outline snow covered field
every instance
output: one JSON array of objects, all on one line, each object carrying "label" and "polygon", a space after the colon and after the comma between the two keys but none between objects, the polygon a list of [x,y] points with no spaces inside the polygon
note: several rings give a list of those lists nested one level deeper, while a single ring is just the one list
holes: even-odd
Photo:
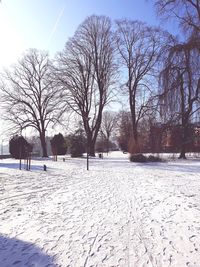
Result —
[{"label": "snow covered field", "polygon": [[[194,160],[142,164],[131,163],[127,160],[128,156],[118,152],[102,159],[90,159],[90,171],[86,171],[86,160],[68,158],[64,163],[61,159],[57,162],[36,160],[32,162],[32,168],[31,172],[18,170],[18,161],[10,159],[0,160],[0,267],[12,266],[17,267],[45,267],[56,266],[69,267],[94,266],[115,267],[119,266],[130,267],[149,266],[153,267],[182,266],[195,267],[200,266],[200,161]],[[47,172],[43,172],[43,164],[47,164]]]}]

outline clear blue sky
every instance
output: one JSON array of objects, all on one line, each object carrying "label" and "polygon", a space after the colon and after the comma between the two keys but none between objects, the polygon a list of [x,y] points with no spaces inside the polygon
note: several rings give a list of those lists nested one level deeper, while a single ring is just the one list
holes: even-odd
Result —
[{"label": "clear blue sky", "polygon": [[[67,0],[1,0],[0,5],[0,72],[3,66],[8,67],[10,64],[15,63],[24,51],[29,48],[36,48],[49,51],[50,55],[53,57],[56,52],[62,50],[69,37],[73,35],[78,26],[86,17],[94,14],[99,15],[108,15],[112,20],[125,18],[144,21],[151,25],[158,26],[160,21],[157,18],[152,4],[153,0]],[[171,24],[164,24],[163,27],[168,29],[173,33],[175,25]],[[0,138],[3,139],[2,131],[4,131],[4,122],[2,122],[0,117]]]},{"label": "clear blue sky", "polygon": [[[58,51],[62,50],[67,39],[72,36],[77,27],[87,16],[95,14],[98,15],[107,15],[113,20],[123,18],[127,18],[135,20],[141,20],[146,22],[151,25],[159,25],[159,21],[156,16],[152,3],[152,0],[71,0],[2,0],[0,4],[0,34],[1,38],[0,43],[0,66],[7,66],[11,63],[15,62],[22,52],[29,48],[35,48],[49,50],[51,57]],[[173,32],[173,26],[171,23],[169,29]]]}]

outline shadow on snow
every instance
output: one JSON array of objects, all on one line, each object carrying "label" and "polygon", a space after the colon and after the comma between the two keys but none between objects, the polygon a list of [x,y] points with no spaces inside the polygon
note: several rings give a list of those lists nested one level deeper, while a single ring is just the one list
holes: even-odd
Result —
[{"label": "shadow on snow", "polygon": [[[19,163],[0,163],[0,168],[4,168],[15,169],[19,169]],[[31,170],[43,170],[43,165],[31,165]],[[26,169],[26,164],[22,163],[21,165],[21,169],[23,170]]]},{"label": "shadow on snow", "polygon": [[31,267],[35,266],[40,267],[56,267],[56,264],[54,262],[53,257],[50,256],[44,253],[40,248],[35,245],[31,243],[27,242],[14,238],[10,238],[0,235],[0,266],[4,267],[9,266],[9,267],[13,266],[18,267]]},{"label": "shadow on snow", "polygon": [[146,163],[139,165],[138,163],[137,166],[141,166],[146,169],[155,170],[160,170],[172,172],[176,172],[191,173],[199,173],[200,165],[198,164],[193,163],[188,161],[189,162],[184,162],[184,164],[180,162],[181,163]]}]

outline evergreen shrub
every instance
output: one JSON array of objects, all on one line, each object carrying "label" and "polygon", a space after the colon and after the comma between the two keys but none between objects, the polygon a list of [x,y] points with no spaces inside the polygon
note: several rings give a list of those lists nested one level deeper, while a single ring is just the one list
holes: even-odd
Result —
[{"label": "evergreen shrub", "polygon": [[16,159],[23,159],[27,157],[29,152],[32,152],[33,146],[34,145],[32,145],[26,141],[26,140],[23,136],[19,136],[17,135],[10,139],[9,144],[9,151],[12,157]]},{"label": "evergreen shrub", "polygon": [[53,155],[65,155],[67,151],[67,147],[66,142],[62,134],[60,133],[56,135],[54,135],[54,137],[50,140],[51,146],[51,147]]},{"label": "evergreen shrub", "polygon": [[145,162],[162,162],[162,159],[158,157],[152,155],[148,156],[149,157],[142,155],[144,154],[132,154],[130,157],[130,161],[133,162],[142,162],[140,163]]},{"label": "evergreen shrub", "polygon": [[133,162],[147,162],[147,157],[142,154],[132,154],[130,157],[130,161]]}]

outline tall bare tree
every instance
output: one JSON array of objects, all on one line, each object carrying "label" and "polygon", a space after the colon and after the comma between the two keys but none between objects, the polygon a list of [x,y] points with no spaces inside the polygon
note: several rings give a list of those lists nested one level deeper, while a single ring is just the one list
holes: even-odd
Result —
[{"label": "tall bare tree", "polygon": [[46,52],[39,51],[35,49],[31,49],[25,54],[21,60],[9,70],[5,71],[2,76],[3,80],[1,87],[2,98],[1,99],[2,105],[5,111],[5,115],[4,118],[15,126],[15,131],[19,132],[28,127],[33,127],[38,131],[41,143],[43,157],[47,157],[47,151],[45,137],[46,131],[49,126],[57,122],[59,118],[60,110],[59,97],[58,99],[59,94],[58,90],[51,78],[51,73],[50,69],[51,63]]},{"label": "tall bare tree", "polygon": [[176,125],[178,122],[181,126],[181,132],[182,134],[181,139],[180,158],[186,158],[185,154],[187,145],[191,141],[188,140],[189,134],[189,126],[192,121],[195,114],[200,108],[200,50],[196,47],[200,47],[200,41],[197,46],[197,41],[190,40],[189,42],[180,44],[176,44],[169,49],[168,55],[165,62],[165,66],[161,74],[161,87],[162,92],[161,97],[161,105],[163,112],[164,110],[165,115],[169,113],[172,115],[168,117],[174,118]]},{"label": "tall bare tree", "polygon": [[58,55],[55,68],[56,78],[59,82],[62,89],[62,98],[71,109],[81,116],[87,137],[89,149],[89,154],[94,155],[95,153],[95,143],[101,125],[103,108],[109,103],[112,95],[112,88],[116,72],[116,67],[114,58],[115,52],[113,44],[113,37],[111,29],[111,23],[109,18],[102,16],[90,16],[80,25],[75,34],[66,44],[65,49]]},{"label": "tall bare tree", "polygon": [[145,24],[137,21],[122,20],[116,22],[117,27],[116,31],[117,45],[121,63],[123,67],[123,74],[125,74],[125,82],[123,88],[128,96],[132,122],[132,134],[136,148],[138,145],[138,126],[139,122],[152,108],[152,103],[151,98],[153,95],[156,88],[155,83],[156,68],[158,65],[158,61],[162,46],[163,37],[162,39],[160,29],[149,27]]}]

